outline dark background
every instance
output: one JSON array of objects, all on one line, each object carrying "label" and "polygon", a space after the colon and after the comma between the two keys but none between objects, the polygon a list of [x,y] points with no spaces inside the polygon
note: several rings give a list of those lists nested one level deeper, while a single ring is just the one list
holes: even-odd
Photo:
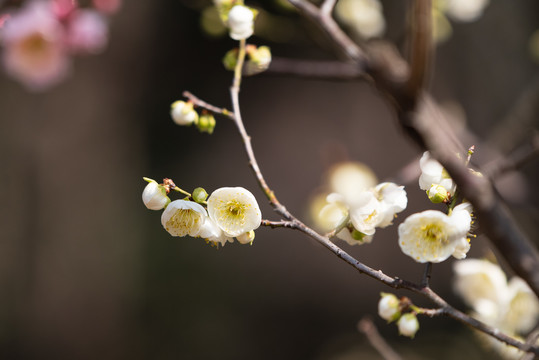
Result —
[{"label": "dark background", "polygon": [[[215,105],[231,108],[228,91],[232,76],[222,68],[220,57],[235,44],[228,38],[213,39],[200,32],[198,1],[128,1],[111,21],[110,44],[104,54],[76,59],[72,77],[44,94],[32,94],[0,73],[0,359],[325,359],[380,358],[356,329],[357,320],[370,313],[384,336],[406,359],[453,359],[465,353],[468,359],[492,358],[470,331],[453,320],[420,318],[421,329],[413,341],[397,335],[397,329],[376,317],[379,292],[391,290],[358,273],[306,236],[284,229],[259,229],[253,246],[230,244],[216,251],[199,239],[170,237],[160,225],[160,213],[147,210],[141,202],[142,177],[170,178],[187,191],[201,185],[210,191],[223,186],[243,186],[255,193],[266,219],[276,220],[248,168],[239,136],[231,122],[219,117],[214,135],[201,134],[194,128],[177,127],[169,118],[169,106],[187,89]],[[263,172],[272,188],[291,212],[306,220],[309,201],[333,158],[361,161],[373,168],[380,180],[391,178],[421,153],[400,130],[389,107],[369,84],[361,81],[345,82],[317,81],[265,74],[244,80],[241,95],[244,120]],[[439,46],[431,88],[441,103],[461,104],[471,130],[490,145],[478,146],[476,160],[482,164],[524,142],[537,125],[538,68],[528,51],[529,37],[539,26],[539,3],[532,1],[493,0],[482,18],[473,23],[454,24],[453,37]],[[267,1],[263,3],[288,31],[276,41],[254,36],[249,42],[270,45],[274,56],[331,60],[335,58],[313,26]],[[424,267],[402,254],[397,245],[397,226],[378,231],[372,244],[344,249],[373,268],[414,281],[420,280]],[[520,223],[533,240],[537,240],[537,162],[523,166],[523,172],[506,177],[500,187]],[[384,1],[389,39],[401,46],[404,38],[405,2]],[[432,287],[453,304],[466,309],[451,290],[451,259],[434,267]],[[409,206],[396,223],[410,214],[433,207],[414,182],[407,184]],[[472,242],[471,258],[486,255],[489,242],[480,236]],[[526,122],[514,117],[514,105],[528,93]],[[413,299],[420,305],[431,306],[422,299]]]}]

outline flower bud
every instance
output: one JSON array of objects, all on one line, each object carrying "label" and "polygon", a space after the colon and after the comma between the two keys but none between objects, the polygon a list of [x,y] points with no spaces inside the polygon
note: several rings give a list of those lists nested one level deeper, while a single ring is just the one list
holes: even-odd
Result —
[{"label": "flower bud", "polygon": [[154,180],[150,180],[146,186],[143,192],[142,197],[143,202],[148,209],[153,210],[160,210],[166,207],[170,203],[170,199],[168,198],[166,190],[164,186],[160,185]]},{"label": "flower bud", "polygon": [[208,195],[204,188],[199,187],[193,190],[192,196],[193,200],[198,203],[203,203],[207,199]]},{"label": "flower bud", "polygon": [[397,320],[401,315],[399,307],[400,307],[400,302],[398,298],[394,295],[390,293],[381,293],[381,298],[378,304],[378,315],[389,322]]},{"label": "flower bud", "polygon": [[229,33],[230,37],[235,40],[241,40],[246,39],[253,34],[254,20],[254,12],[249,8],[245,6],[241,5],[237,5],[232,8],[228,14],[228,24],[230,32]]},{"label": "flower bud", "polygon": [[171,109],[170,113],[172,118],[176,124],[181,125],[189,125],[192,123],[198,123],[198,114],[193,108],[193,104],[190,102],[180,101],[176,101],[171,105]]},{"label": "flower bud", "polygon": [[235,68],[237,64],[238,53],[238,49],[234,47],[234,49],[229,50],[225,55],[222,60],[224,66],[226,70],[233,71],[234,71]]},{"label": "flower bud", "polygon": [[248,51],[249,58],[245,65],[244,71],[245,75],[254,75],[262,72],[266,70],[269,66],[272,58],[270,48],[266,46],[257,47],[259,48],[254,47]]},{"label": "flower bud", "polygon": [[251,231],[247,232],[236,237],[237,240],[242,244],[252,244],[253,241],[255,237],[255,233],[252,229]]},{"label": "flower bud", "polygon": [[419,328],[419,323],[415,314],[411,313],[406,313],[400,317],[397,323],[400,335],[406,336],[412,338],[414,337]]},{"label": "flower bud", "polygon": [[434,203],[440,203],[445,202],[449,200],[450,195],[445,187],[438,185],[435,184],[431,186],[431,187],[428,191],[428,196],[431,202]]},{"label": "flower bud", "polygon": [[206,114],[202,114],[199,118],[199,122],[198,120],[197,126],[200,132],[207,132],[208,134],[212,134],[216,125],[216,121],[213,115],[208,113]]}]

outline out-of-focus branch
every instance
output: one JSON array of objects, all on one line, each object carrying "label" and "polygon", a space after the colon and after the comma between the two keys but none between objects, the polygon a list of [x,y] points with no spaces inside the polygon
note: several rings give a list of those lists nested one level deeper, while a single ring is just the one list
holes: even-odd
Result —
[{"label": "out-of-focus branch", "polygon": [[338,49],[346,55],[349,59],[353,61],[362,69],[369,63],[367,56],[364,51],[347,36],[333,19],[330,13],[324,12],[310,2],[302,0],[289,0],[289,2],[297,8],[300,12],[320,26],[320,27],[330,38],[334,42]]},{"label": "out-of-focus branch", "polygon": [[357,326],[359,331],[364,334],[369,342],[378,352],[385,360],[402,360],[402,357],[391,348],[391,347],[379,333],[377,329],[372,320],[368,317],[364,317],[359,321]]},{"label": "out-of-focus branch", "polygon": [[504,174],[504,173],[518,169],[531,160],[539,156],[539,133],[535,132],[529,142],[523,144],[513,151],[507,156],[489,163],[483,166],[483,173],[492,179],[494,179]]},{"label": "out-of-focus branch", "polygon": [[347,81],[356,80],[364,76],[366,74],[353,63],[346,63],[338,61],[322,61],[300,60],[281,58],[276,58],[274,57],[266,73],[284,75],[289,75],[314,79],[326,79]]}]

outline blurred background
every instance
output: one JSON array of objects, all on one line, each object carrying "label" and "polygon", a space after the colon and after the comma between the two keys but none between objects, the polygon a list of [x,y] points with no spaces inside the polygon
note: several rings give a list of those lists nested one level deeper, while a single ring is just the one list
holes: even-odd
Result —
[{"label": "blurred background", "polygon": [[[231,108],[228,91],[232,75],[223,69],[220,58],[236,44],[230,38],[211,36],[201,29],[201,12],[210,1],[125,1],[120,11],[109,19],[109,44],[101,55],[76,58],[69,78],[45,92],[34,93],[1,72],[0,78],[0,359],[381,359],[355,327],[361,318],[370,314],[383,336],[407,359],[452,359],[465,353],[468,359],[496,358],[483,347],[470,330],[450,319],[420,317],[421,328],[414,340],[398,336],[396,326],[387,324],[375,314],[380,292],[391,290],[357,272],[306,236],[286,229],[259,228],[252,247],[234,243],[217,250],[198,239],[171,237],[160,225],[160,212],[147,211],[141,200],[144,176],[160,180],[166,176],[188,191],[202,185],[209,192],[224,186],[244,186],[256,195],[266,219],[277,220],[251,175],[238,133],[230,121],[218,117],[214,135],[200,134],[196,129],[176,126],[169,117],[169,107],[186,89],[217,106]],[[324,173],[336,160],[357,160],[371,167],[380,180],[395,178],[404,167],[417,159],[421,151],[402,133],[388,105],[366,81],[320,81],[266,73],[244,79],[241,94],[243,116],[262,170],[279,199],[295,215],[309,221],[308,203],[323,183]],[[527,142],[537,127],[539,96],[539,69],[529,42],[539,25],[539,2],[532,0],[491,0],[481,17],[471,23],[448,20],[453,32],[439,45],[431,85],[435,97],[449,109],[459,124],[466,123],[478,139],[464,139],[465,146],[477,145],[476,162],[483,165]],[[249,5],[265,9],[258,18],[263,24],[249,43],[271,46],[273,57],[324,60],[337,59],[317,29],[278,1],[248,1]],[[499,180],[498,187],[529,238],[538,241],[538,162],[533,162]],[[403,255],[397,245],[397,225],[377,231],[373,243],[353,248],[341,242],[343,248],[368,265],[392,275],[419,282],[424,267]],[[382,1],[386,25],[385,38],[403,48],[406,2]],[[434,267],[432,287],[455,306],[466,308],[451,290],[452,259]],[[397,224],[414,212],[433,208],[415,180],[405,183],[410,206],[396,219]],[[473,240],[469,258],[488,255],[488,240],[480,236]],[[412,296],[418,305],[431,305]]]}]

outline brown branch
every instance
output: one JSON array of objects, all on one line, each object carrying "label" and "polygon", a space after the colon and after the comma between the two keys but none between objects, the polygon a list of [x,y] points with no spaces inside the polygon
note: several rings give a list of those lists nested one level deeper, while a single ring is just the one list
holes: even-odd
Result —
[{"label": "brown branch", "polygon": [[347,81],[356,80],[361,77],[365,76],[365,72],[352,63],[346,63],[339,61],[323,61],[299,60],[273,57],[269,67],[265,73],[267,74],[290,75],[314,79],[325,79]]}]

